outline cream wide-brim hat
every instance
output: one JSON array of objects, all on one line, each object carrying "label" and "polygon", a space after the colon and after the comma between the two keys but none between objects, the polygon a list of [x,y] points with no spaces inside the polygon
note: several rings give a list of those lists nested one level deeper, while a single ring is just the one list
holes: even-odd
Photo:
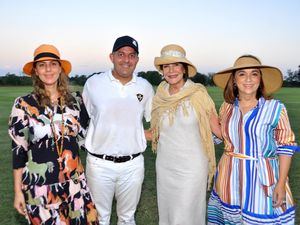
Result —
[{"label": "cream wide-brim hat", "polygon": [[283,81],[283,76],[281,72],[278,68],[261,64],[261,63],[257,58],[250,55],[245,55],[247,56],[242,56],[237,59],[234,64],[233,67],[228,68],[217,73],[213,75],[213,80],[215,84],[219,87],[223,89],[225,89],[225,88],[230,77],[233,71],[235,71],[241,69],[252,68],[256,68],[260,70],[262,75],[262,79],[264,84],[265,90],[267,94],[271,94],[275,92],[279,89],[281,88]]},{"label": "cream wide-brim hat", "polygon": [[186,58],[186,53],[184,49],[180,46],[175,44],[171,44],[162,48],[160,57],[155,57],[154,62],[154,64],[157,70],[161,73],[162,73],[161,66],[162,65],[174,63],[183,63],[187,64],[188,69],[187,73],[189,77],[193,77],[197,72],[197,70],[195,66],[187,59]]},{"label": "cream wide-brim hat", "polygon": [[47,44],[41,44],[34,52],[34,57],[33,61],[31,61],[25,64],[23,68],[23,72],[27,75],[30,76],[32,75],[33,67],[33,66],[35,62],[51,60],[55,60],[59,61],[66,75],[69,75],[70,71],[71,73],[72,66],[70,62],[69,61],[60,59],[60,54],[58,50],[55,46]]}]

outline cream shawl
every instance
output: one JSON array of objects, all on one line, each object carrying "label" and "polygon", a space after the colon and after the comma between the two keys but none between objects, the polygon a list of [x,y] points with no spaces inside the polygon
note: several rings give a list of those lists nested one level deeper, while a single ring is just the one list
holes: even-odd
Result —
[{"label": "cream shawl", "polygon": [[179,105],[183,106],[183,111],[186,116],[188,116],[188,112],[186,108],[185,104],[179,104],[185,101],[189,101],[194,109],[198,120],[200,134],[203,146],[209,161],[208,186],[208,190],[210,187],[210,185],[215,172],[216,167],[215,152],[210,125],[210,117],[211,113],[217,115],[214,103],[211,98],[208,94],[206,89],[203,85],[195,83],[189,80],[187,81],[184,88],[177,93],[173,95],[169,95],[168,90],[168,84],[164,81],[158,86],[157,91],[153,99],[152,107],[151,120],[151,127],[153,135],[152,140],[152,147],[153,151],[156,151],[159,138],[159,134],[162,116],[165,113],[167,113],[169,118],[169,124],[172,125],[174,120],[175,113]]}]

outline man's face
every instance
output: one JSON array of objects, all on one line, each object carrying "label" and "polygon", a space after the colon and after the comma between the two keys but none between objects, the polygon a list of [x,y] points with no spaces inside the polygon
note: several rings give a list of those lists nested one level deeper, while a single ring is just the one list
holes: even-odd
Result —
[{"label": "man's face", "polygon": [[110,54],[110,58],[111,60],[114,65],[113,72],[113,76],[120,81],[125,83],[129,82],[132,78],[133,73],[135,69],[139,59],[137,54],[134,49],[128,46],[125,46]]}]

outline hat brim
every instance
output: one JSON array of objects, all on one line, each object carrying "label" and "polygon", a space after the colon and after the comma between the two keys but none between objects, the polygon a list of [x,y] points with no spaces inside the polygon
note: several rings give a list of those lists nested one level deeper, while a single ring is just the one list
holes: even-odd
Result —
[{"label": "hat brim", "polygon": [[187,64],[188,68],[188,76],[191,77],[195,76],[197,72],[197,70],[196,68],[189,60],[181,58],[175,57],[169,56],[171,57],[155,57],[154,62],[154,64],[157,70],[161,73],[164,72],[161,69],[161,65],[169,64],[174,63],[183,63]]},{"label": "hat brim", "polygon": [[70,73],[72,69],[72,66],[70,62],[66,60],[58,59],[54,59],[51,57],[44,57],[38,60],[29,62],[25,64],[23,68],[23,72],[27,75],[30,76],[32,75],[33,65],[35,62],[51,60],[55,60],[60,62],[63,69],[66,75],[69,76]]},{"label": "hat brim", "polygon": [[281,72],[278,68],[264,65],[250,65],[246,67],[245,66],[241,67],[231,67],[227,69],[221,71],[213,75],[213,82],[219,87],[223,89],[225,89],[225,88],[230,77],[233,71],[241,69],[252,68],[256,68],[260,70],[262,74],[262,79],[264,84],[265,90],[267,94],[271,94],[275,92],[281,88],[282,86],[283,81],[283,77]]}]

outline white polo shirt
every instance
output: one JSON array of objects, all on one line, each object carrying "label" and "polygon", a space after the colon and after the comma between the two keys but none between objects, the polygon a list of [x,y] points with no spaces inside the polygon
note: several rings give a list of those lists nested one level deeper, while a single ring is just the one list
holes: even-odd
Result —
[{"label": "white polo shirt", "polygon": [[146,145],[143,123],[142,121],[143,117],[149,122],[150,121],[152,100],[154,93],[152,86],[148,81],[134,74],[131,81],[124,85],[112,75],[112,70],[93,76],[87,80],[83,90],[83,99],[90,117],[91,118],[85,141],[85,146],[89,152],[97,154],[103,154],[117,156],[125,156],[145,151]]}]

